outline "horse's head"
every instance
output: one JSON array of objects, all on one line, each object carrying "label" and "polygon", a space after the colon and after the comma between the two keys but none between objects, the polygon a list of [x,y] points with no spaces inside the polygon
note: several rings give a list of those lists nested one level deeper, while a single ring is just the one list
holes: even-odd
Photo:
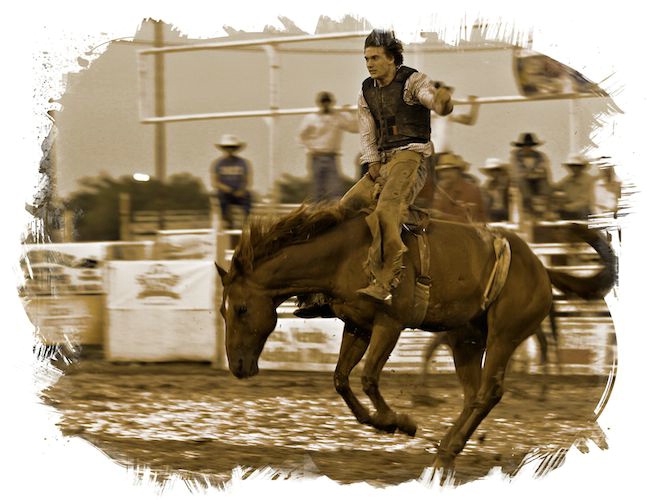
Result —
[{"label": "horse's head", "polygon": [[258,374],[258,360],[268,337],[275,327],[277,320],[276,305],[270,295],[253,282],[241,275],[232,276],[218,266],[218,271],[223,284],[223,299],[220,309],[226,323],[226,352],[230,371],[238,378],[246,378]]}]

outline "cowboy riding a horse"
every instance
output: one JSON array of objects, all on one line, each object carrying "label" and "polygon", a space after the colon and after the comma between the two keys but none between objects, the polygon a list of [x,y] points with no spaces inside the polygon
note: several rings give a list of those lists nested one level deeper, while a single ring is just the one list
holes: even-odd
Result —
[{"label": "cowboy riding a horse", "polygon": [[[258,374],[258,359],[277,322],[277,307],[290,297],[321,293],[328,297],[330,309],[345,325],[333,384],[359,422],[387,432],[416,433],[417,425],[406,413],[395,413],[381,395],[379,385],[381,373],[404,328],[417,328],[429,331],[453,331],[449,338],[457,374],[464,393],[463,410],[439,444],[435,466],[449,469],[477,427],[503,397],[505,369],[516,348],[537,329],[552,307],[552,286],[587,299],[602,298],[616,281],[615,257],[606,240],[593,231],[576,226],[572,229],[598,252],[605,267],[594,276],[583,278],[547,269],[516,233],[422,217],[407,231],[401,229],[411,214],[409,207],[423,183],[426,169],[423,159],[431,152],[428,133],[429,106],[441,114],[451,112],[451,98],[442,87],[435,89],[426,76],[402,65],[402,47],[392,33],[375,30],[365,41],[365,60],[371,76],[364,82],[360,96],[360,135],[369,172],[335,207],[304,207],[274,220],[254,219],[244,230],[228,271],[217,267],[224,288],[221,310],[226,326],[226,352],[230,371],[240,379]],[[376,411],[372,413],[356,396],[349,383],[349,374],[363,358],[361,385]]]}]

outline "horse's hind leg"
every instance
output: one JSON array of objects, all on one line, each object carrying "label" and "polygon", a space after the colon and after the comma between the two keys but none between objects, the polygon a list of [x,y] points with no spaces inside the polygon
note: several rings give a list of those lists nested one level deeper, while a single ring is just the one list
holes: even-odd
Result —
[{"label": "horse's hind leg", "polygon": [[334,383],[336,391],[340,394],[358,421],[364,424],[370,423],[370,417],[369,412],[366,408],[357,398],[350,387],[349,376],[353,369],[359,362],[368,348],[370,336],[365,332],[355,331],[345,324],[339,358],[334,374]]},{"label": "horse's hind leg", "polygon": [[480,386],[475,398],[473,398],[469,407],[464,408],[463,412],[452,429],[443,438],[439,446],[435,467],[451,468],[456,457],[463,449],[468,440],[483,420],[502,398],[503,394],[503,381],[506,368],[511,357],[519,342],[506,341],[496,338],[492,339],[492,331],[490,331],[486,349],[485,360],[481,374]]},{"label": "horse's hind leg", "polygon": [[378,429],[388,432],[393,432],[397,429],[411,436],[415,435],[417,428],[416,424],[407,414],[397,414],[391,409],[382,396],[379,390],[379,378],[382,370],[399,337],[401,330],[401,326],[386,315],[380,315],[375,321],[362,375],[362,383],[363,389],[370,399],[375,407],[376,413],[371,416],[371,425]]},{"label": "horse's hind leg", "polygon": [[540,401],[545,401],[547,397],[548,389],[547,379],[548,375],[548,342],[541,326],[541,325],[535,330],[535,336],[540,348],[540,361],[542,373],[542,377],[541,392],[539,398]]},{"label": "horse's hind leg", "polygon": [[434,354],[438,347],[444,343],[448,342],[448,332],[437,332],[433,337],[425,349],[423,356],[423,359],[420,377],[420,383],[425,384],[427,380],[428,374],[429,365]]},{"label": "horse's hind leg", "polygon": [[481,379],[481,365],[485,348],[485,332],[471,325],[467,325],[451,332],[447,339],[453,355],[456,373],[463,390],[463,410],[443,440],[447,441],[456,430],[461,428],[463,424],[474,408]]}]

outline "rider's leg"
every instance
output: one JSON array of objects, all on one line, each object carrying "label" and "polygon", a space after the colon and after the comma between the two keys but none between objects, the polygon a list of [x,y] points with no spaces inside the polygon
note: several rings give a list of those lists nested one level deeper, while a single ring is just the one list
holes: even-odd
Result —
[{"label": "rider's leg", "polygon": [[[343,213],[347,216],[369,206],[374,202],[373,195],[375,184],[369,175],[365,175],[344,195],[337,205]],[[298,317],[306,318],[321,317],[335,317],[326,297],[322,294],[309,294],[298,297],[298,301],[297,310],[293,313]],[[320,170],[314,170],[319,164],[312,158],[313,177]],[[317,178],[315,184],[321,183],[321,179]]]},{"label": "rider's leg", "polygon": [[366,219],[373,236],[373,241],[369,250],[368,269],[372,281],[368,286],[358,292],[384,302],[389,303],[391,290],[398,285],[402,269],[403,254],[407,250],[401,239],[401,225],[411,204],[424,184],[426,177],[426,168],[421,154],[406,150],[396,152],[392,160],[382,167],[381,174],[386,180],[379,196],[376,208]]}]

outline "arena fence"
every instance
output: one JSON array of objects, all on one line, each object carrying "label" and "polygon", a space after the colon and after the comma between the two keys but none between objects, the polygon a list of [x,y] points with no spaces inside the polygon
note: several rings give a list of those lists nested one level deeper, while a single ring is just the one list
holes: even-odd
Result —
[{"label": "arena fence", "polygon": [[[76,243],[26,246],[22,264],[25,280],[20,292],[40,343],[48,345],[71,344],[102,347],[104,356],[111,361],[209,361],[216,368],[226,369],[223,320],[218,312],[222,291],[212,261],[227,267],[241,230],[222,229],[215,210],[211,228],[157,229],[154,240],[128,242]],[[588,302],[567,298],[555,291],[556,320],[559,328],[559,346],[549,351],[549,370],[554,372],[607,375],[615,362],[615,333],[612,319],[605,301]],[[268,341],[260,361],[262,369],[331,371],[336,363],[343,325],[338,319],[301,319],[292,315],[296,304],[291,299],[280,306],[277,328]],[[586,245],[545,241],[531,244],[531,248],[547,266],[582,275],[594,273],[599,267],[594,251]],[[432,334],[417,330],[405,330],[387,365],[389,371],[415,371],[419,369],[423,351]],[[511,369],[532,373],[540,371],[538,346],[532,337],[515,354]],[[454,369],[451,356],[447,348],[440,348],[431,369],[447,373]],[[280,214],[294,209],[295,205],[257,205],[253,209],[254,214]],[[511,224],[501,224],[525,235],[529,232]],[[544,231],[560,223],[541,223]],[[550,332],[547,320],[543,330]]]}]

